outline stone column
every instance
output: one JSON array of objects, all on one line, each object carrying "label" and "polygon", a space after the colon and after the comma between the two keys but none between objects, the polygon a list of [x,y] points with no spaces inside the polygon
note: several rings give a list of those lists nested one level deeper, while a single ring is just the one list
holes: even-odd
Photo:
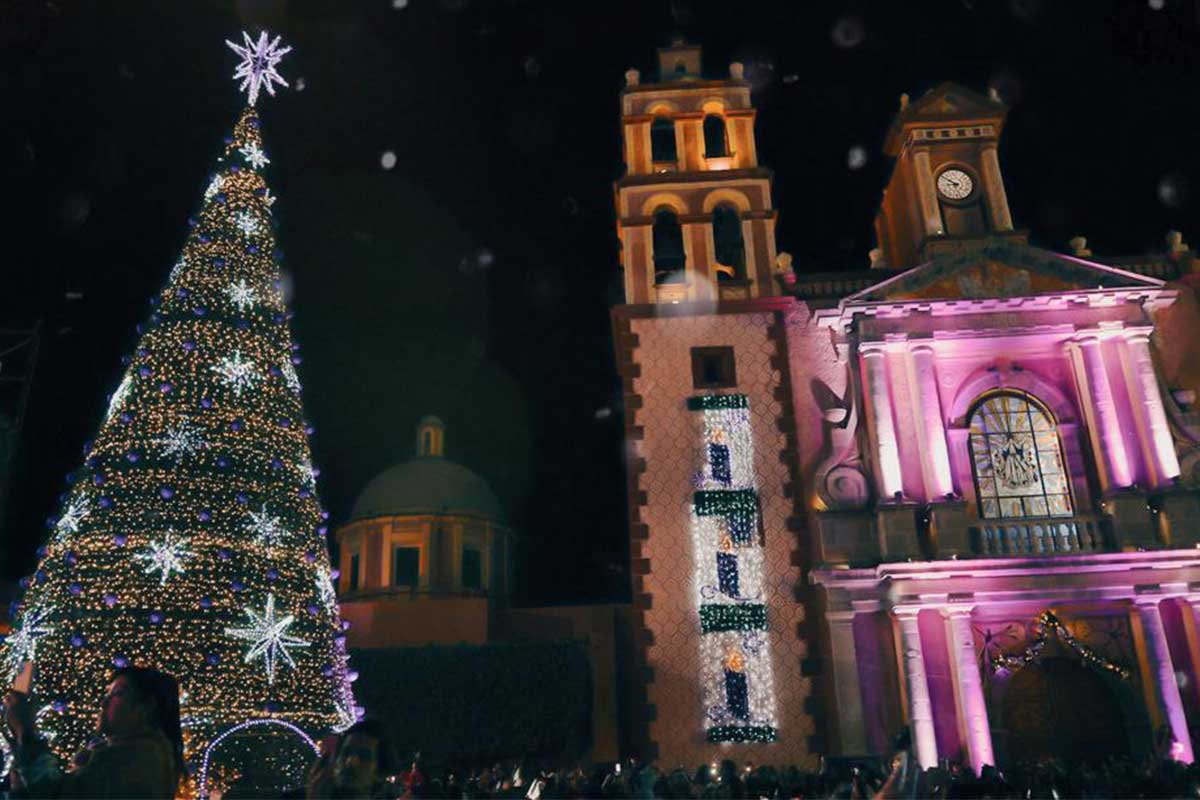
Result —
[{"label": "stone column", "polygon": [[1135,598],[1134,602],[1143,629],[1147,660],[1151,674],[1146,676],[1152,686],[1162,719],[1170,728],[1173,739],[1171,758],[1190,764],[1194,759],[1187,723],[1158,603],[1162,598],[1156,595]]},{"label": "stone column", "polygon": [[930,697],[918,624],[919,607],[895,607],[893,611],[898,624],[908,705],[907,711],[912,734],[914,753],[918,762],[923,769],[930,769],[937,765],[938,756],[932,706]]},{"label": "stone column", "polygon": [[971,624],[971,608],[963,606],[952,606],[942,610],[947,632],[947,638],[951,651],[956,701],[964,730],[969,760],[976,774],[980,774],[984,766],[995,764],[989,722],[976,655]]},{"label": "stone column", "polygon": [[933,502],[943,499],[954,490],[934,365],[934,349],[928,345],[922,344],[911,348],[913,379],[912,383],[919,428],[928,501]]},{"label": "stone column", "polygon": [[901,467],[893,418],[886,367],[886,354],[881,345],[860,345],[859,349],[864,366],[867,407],[875,437],[876,450],[877,478],[881,498],[886,502],[894,499],[897,494],[902,492]]},{"label": "stone column", "polygon": [[1103,457],[1106,482],[1105,489],[1121,489],[1129,486],[1133,481],[1122,431],[1122,422],[1112,394],[1111,386],[1106,369],[1100,338],[1094,335],[1084,335],[1077,340],[1088,388],[1087,397],[1090,401],[1098,448]]},{"label": "stone column", "polygon": [[1013,231],[1013,225],[998,161],[996,142],[984,144],[981,150],[981,162],[982,174],[993,230],[1000,232]]},{"label": "stone column", "polygon": [[1159,485],[1163,484],[1180,475],[1180,467],[1164,407],[1157,376],[1149,346],[1149,331],[1132,331],[1126,335],[1126,344],[1131,366],[1131,382],[1141,403],[1147,435],[1149,439],[1149,449],[1153,456]]},{"label": "stone column", "polygon": [[681,220],[681,234],[683,239],[685,262],[685,273],[688,284],[687,293],[688,300],[695,301],[703,301],[711,299],[716,290],[710,277],[711,269],[711,264],[702,264],[696,252],[695,239],[698,233],[703,233],[698,223]]},{"label": "stone column", "polygon": [[940,235],[944,233],[943,223],[936,197],[928,149],[919,149],[914,151],[913,160],[914,175],[919,203],[923,220],[923,232],[925,237]]},{"label": "stone column", "polygon": [[830,641],[830,658],[837,708],[837,722],[841,755],[861,755],[868,751],[853,625],[855,613],[852,609],[826,612]]}]

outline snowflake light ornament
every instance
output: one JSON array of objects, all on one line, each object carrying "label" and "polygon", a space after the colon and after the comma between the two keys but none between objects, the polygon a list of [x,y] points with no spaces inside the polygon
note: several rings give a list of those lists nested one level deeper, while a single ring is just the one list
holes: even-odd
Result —
[{"label": "snowflake light ornament", "polygon": [[274,96],[273,82],[288,88],[287,83],[276,70],[277,63],[293,48],[289,47],[280,48],[281,36],[269,41],[268,32],[262,31],[257,41],[251,39],[248,33],[243,32],[243,46],[227,40],[226,44],[242,59],[234,73],[234,80],[242,79],[238,91],[248,91],[248,105],[255,106],[260,89],[266,89],[267,93]]},{"label": "snowflake light ornament", "polygon": [[315,487],[316,478],[320,471],[314,466],[309,458],[305,457],[300,461],[296,465],[302,481],[305,486],[311,489]]},{"label": "snowflake light ornament", "polygon": [[215,175],[203,194],[205,200],[210,200],[223,189],[223,176],[219,175]]},{"label": "snowflake light ornament", "polygon": [[257,538],[259,543],[269,547],[276,547],[282,544],[284,538],[288,532],[282,523],[281,518],[277,516],[272,516],[264,503],[259,512],[250,511],[248,515],[249,519],[245,524],[245,530]]},{"label": "snowflake light ornament", "polygon": [[336,602],[336,593],[332,581],[332,576],[328,569],[322,567],[317,569],[315,577],[316,586],[320,603],[327,609],[332,609]]},{"label": "snowflake light ornament", "polygon": [[235,216],[234,225],[244,236],[248,238],[256,234],[260,231],[260,223],[257,217],[251,211],[244,210]]},{"label": "snowflake light ornament", "polygon": [[82,494],[77,494],[68,503],[55,526],[56,532],[60,538],[70,534],[78,533],[80,524],[90,513],[90,504],[87,497]]},{"label": "snowflake light ornament", "polygon": [[186,261],[181,257],[173,266],[169,276],[169,282],[172,283],[176,282],[186,267]]},{"label": "snowflake light ornament", "polygon": [[121,408],[128,396],[132,388],[133,383],[133,379],[130,374],[126,374],[111,397],[105,418],[105,423],[109,422],[112,418]]},{"label": "snowflake light ornament", "polygon": [[268,684],[274,683],[278,659],[285,661],[292,669],[296,666],[288,649],[307,647],[312,643],[285,633],[294,621],[294,615],[276,616],[274,595],[269,592],[264,610],[259,612],[249,607],[242,609],[249,619],[249,624],[242,628],[229,627],[225,629],[226,636],[251,643],[244,657],[244,663],[249,663],[259,657],[263,659]]},{"label": "snowflake light ornament", "polygon": [[271,162],[256,142],[251,142],[238,149],[240,153],[251,166],[256,169],[260,169]]},{"label": "snowflake light ornament", "polygon": [[290,359],[285,359],[282,365],[281,370],[285,383],[293,392],[299,393],[301,388],[297,373]]},{"label": "snowflake light ornament", "polygon": [[250,389],[262,378],[260,374],[252,361],[243,359],[239,351],[235,350],[233,354],[227,357],[218,365],[212,366],[212,370],[220,375],[223,383],[231,389],[239,398],[243,391]]},{"label": "snowflake light ornament", "polygon": [[162,447],[162,454],[169,457],[191,455],[208,444],[202,437],[199,430],[193,427],[189,421],[185,419],[168,429],[164,437],[153,441]]},{"label": "snowflake light ornament", "polygon": [[160,573],[160,586],[164,586],[172,573],[184,574],[183,560],[195,554],[187,548],[188,541],[187,537],[177,536],[174,531],[169,531],[162,541],[150,541],[148,550],[136,554],[135,558],[147,564],[143,574]]},{"label": "snowflake light ornament", "polygon": [[276,197],[272,195],[268,187],[264,192],[262,198],[263,202],[268,209],[271,209],[275,203],[277,199]]},{"label": "snowflake light ornament", "polygon": [[5,639],[5,666],[10,676],[15,676],[24,664],[35,659],[38,639],[54,632],[54,628],[46,625],[51,613],[41,608],[32,608],[26,611],[20,624]]},{"label": "snowflake light ornament", "polygon": [[256,303],[258,299],[256,291],[243,279],[226,287],[225,292],[230,301],[241,313],[245,312]]}]

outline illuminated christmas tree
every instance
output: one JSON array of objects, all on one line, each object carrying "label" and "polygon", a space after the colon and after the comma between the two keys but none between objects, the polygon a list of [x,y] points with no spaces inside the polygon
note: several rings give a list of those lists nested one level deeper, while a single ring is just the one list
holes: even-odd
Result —
[{"label": "illuminated christmas tree", "polygon": [[85,446],[83,466],[73,474],[33,578],[27,579],[15,630],[5,643],[4,660],[10,681],[28,659],[35,663],[33,695],[41,726],[59,755],[68,756],[88,741],[111,669],[129,664],[153,666],[177,677],[181,684],[187,755],[197,778],[206,761],[227,781],[252,771],[282,785],[294,780],[313,750],[305,737],[347,727],[356,720],[343,634],[325,539],[327,514],[320,508],[295,364],[300,362],[288,328],[272,219],[273,198],[262,173],[269,163],[254,106],[260,87],[273,94],[272,82],[286,85],[274,70],[284,49],[265,35],[232,46],[243,59],[237,73],[250,98],[207,186],[180,257],[153,306],[93,442]]}]

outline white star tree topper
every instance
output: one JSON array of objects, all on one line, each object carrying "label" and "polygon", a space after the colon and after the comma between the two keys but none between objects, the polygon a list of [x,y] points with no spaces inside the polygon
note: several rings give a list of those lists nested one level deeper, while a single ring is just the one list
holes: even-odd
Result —
[{"label": "white star tree topper", "polygon": [[294,615],[290,614],[276,618],[274,594],[269,592],[265,607],[261,613],[249,607],[242,609],[251,622],[242,628],[229,627],[224,630],[227,636],[251,643],[244,657],[244,663],[249,663],[259,657],[263,658],[268,684],[274,684],[277,662],[280,658],[294,669],[295,664],[288,649],[310,647],[310,642],[285,633],[294,621]]},{"label": "white star tree topper", "polygon": [[226,39],[226,44],[242,59],[234,73],[234,80],[241,80],[239,91],[248,91],[248,105],[255,106],[260,89],[265,89],[271,96],[275,95],[273,83],[288,88],[287,82],[277,72],[276,67],[285,54],[291,51],[291,47],[280,47],[281,37],[277,36],[271,41],[267,32],[262,30],[257,40],[253,40],[248,33],[244,32],[242,46]]},{"label": "white star tree topper", "polygon": [[146,563],[143,574],[160,573],[160,586],[165,586],[172,573],[184,574],[183,560],[195,554],[186,547],[189,541],[186,537],[179,536],[170,530],[162,541],[150,541],[148,550],[135,554],[137,559]]},{"label": "white star tree topper", "polygon": [[244,360],[239,351],[235,350],[233,354],[227,357],[218,365],[214,365],[211,369],[220,375],[223,383],[231,389],[235,396],[240,396],[244,390],[252,388],[262,378],[252,360]]}]

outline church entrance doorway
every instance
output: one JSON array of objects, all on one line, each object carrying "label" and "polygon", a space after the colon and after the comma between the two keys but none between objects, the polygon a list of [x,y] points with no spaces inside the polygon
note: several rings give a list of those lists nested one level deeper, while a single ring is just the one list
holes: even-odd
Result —
[{"label": "church entrance doorway", "polygon": [[1007,760],[1010,765],[1060,758],[1069,763],[1094,763],[1129,754],[1128,735],[1116,691],[1105,678],[1071,658],[1049,657],[1025,666],[1011,676],[1002,701],[1007,738]]}]

